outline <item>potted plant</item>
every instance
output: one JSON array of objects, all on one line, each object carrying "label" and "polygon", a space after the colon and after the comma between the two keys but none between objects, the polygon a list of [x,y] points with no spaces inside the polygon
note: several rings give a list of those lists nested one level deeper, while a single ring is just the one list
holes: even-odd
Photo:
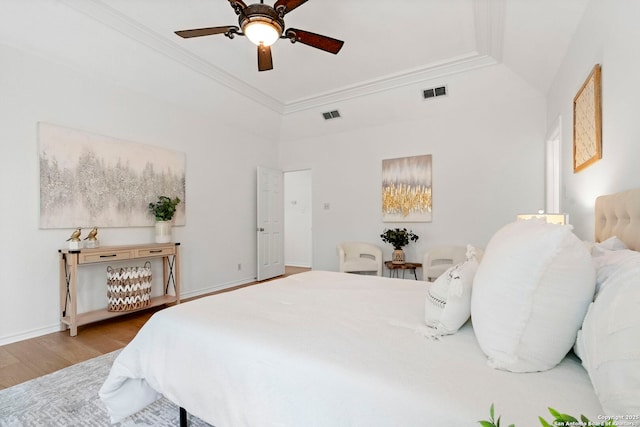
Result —
[{"label": "potted plant", "polygon": [[405,256],[402,248],[410,243],[410,241],[414,242],[418,240],[419,236],[410,231],[405,228],[396,228],[394,229],[385,229],[380,236],[383,242],[391,244],[394,248],[392,259],[393,264],[405,264]]},{"label": "potted plant", "polygon": [[178,197],[172,198],[165,196],[158,196],[158,200],[154,203],[154,202],[149,203],[148,208],[150,212],[154,215],[156,222],[155,226],[156,228],[155,237],[156,243],[167,243],[171,241],[171,222],[176,211],[176,207],[181,201]]}]

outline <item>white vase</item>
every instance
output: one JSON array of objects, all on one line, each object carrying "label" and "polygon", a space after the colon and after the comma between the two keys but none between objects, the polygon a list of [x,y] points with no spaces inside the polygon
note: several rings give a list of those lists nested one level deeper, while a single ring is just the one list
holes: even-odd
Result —
[{"label": "white vase", "polygon": [[172,241],[172,226],[171,221],[156,221],[155,226],[155,243],[168,243]]},{"label": "white vase", "polygon": [[392,263],[395,264],[405,264],[405,254],[402,249],[397,249],[393,251],[392,256]]}]

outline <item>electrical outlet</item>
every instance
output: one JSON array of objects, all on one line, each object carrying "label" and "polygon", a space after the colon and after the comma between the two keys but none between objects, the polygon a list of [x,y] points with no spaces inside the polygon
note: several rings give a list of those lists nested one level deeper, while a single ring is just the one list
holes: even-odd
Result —
[{"label": "electrical outlet", "polygon": [[243,268],[242,267],[241,263],[238,263],[237,266],[238,271],[239,271]]}]

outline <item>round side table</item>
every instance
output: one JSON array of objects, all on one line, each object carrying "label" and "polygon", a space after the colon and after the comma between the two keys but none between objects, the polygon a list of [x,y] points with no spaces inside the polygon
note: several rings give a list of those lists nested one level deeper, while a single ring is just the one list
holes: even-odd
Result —
[{"label": "round side table", "polygon": [[389,270],[389,277],[394,277],[399,278],[399,271],[402,270],[402,277],[404,280],[404,275],[406,270],[412,270],[415,280],[419,280],[417,278],[416,269],[422,267],[421,263],[406,262],[402,264],[395,264],[391,261],[385,261],[385,265]]}]

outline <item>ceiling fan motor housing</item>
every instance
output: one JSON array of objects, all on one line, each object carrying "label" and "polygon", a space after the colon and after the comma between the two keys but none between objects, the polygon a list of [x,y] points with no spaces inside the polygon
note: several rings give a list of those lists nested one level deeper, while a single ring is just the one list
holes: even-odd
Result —
[{"label": "ceiling fan motor housing", "polygon": [[260,22],[273,26],[278,31],[278,37],[281,36],[285,26],[283,19],[279,15],[271,6],[260,3],[247,5],[239,16],[238,22],[244,33],[246,34],[246,29],[249,24]]}]

